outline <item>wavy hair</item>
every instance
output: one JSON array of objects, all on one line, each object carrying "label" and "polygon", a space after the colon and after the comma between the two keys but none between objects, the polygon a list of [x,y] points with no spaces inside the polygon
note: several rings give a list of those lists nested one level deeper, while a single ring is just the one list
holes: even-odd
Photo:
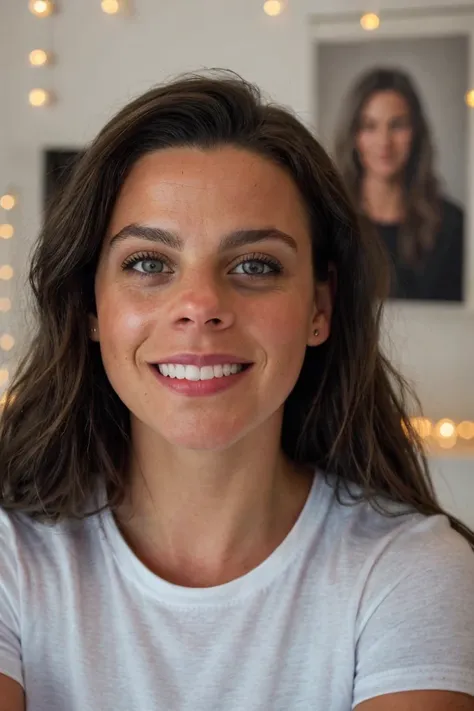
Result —
[{"label": "wavy hair", "polygon": [[[129,412],[108,382],[98,347],[88,337],[88,314],[94,311],[94,277],[100,248],[119,190],[132,166],[143,154],[175,146],[209,149],[225,144],[239,147],[270,159],[289,173],[303,197],[310,219],[315,279],[327,281],[329,265],[336,267],[338,286],[335,296],[331,336],[323,346],[307,349],[301,374],[285,405],[282,432],[282,449],[291,459],[336,475],[337,495],[343,485],[354,500],[366,499],[378,508],[380,496],[406,504],[426,515],[444,513],[436,500],[423,454],[405,408],[405,383],[380,351],[379,334],[382,306],[380,295],[387,290],[387,270],[381,249],[363,232],[333,163],[309,131],[289,111],[265,102],[257,88],[230,73],[184,77],[152,90],[128,104],[104,128],[83,155],[54,207],[49,212],[34,252],[29,279],[34,296],[37,330],[10,388],[0,424],[0,503],[6,510],[16,510],[45,521],[90,515],[97,508],[90,505],[100,486],[106,485],[107,505],[113,508],[122,501],[128,485],[127,472],[131,446]],[[474,534],[452,516],[451,524],[474,545]],[[358,499],[350,483],[360,486]]]},{"label": "wavy hair", "polygon": [[405,263],[415,266],[421,263],[425,255],[433,249],[440,224],[441,214],[440,196],[438,182],[433,169],[433,146],[429,127],[419,95],[412,80],[407,73],[398,69],[388,68],[377,68],[362,75],[354,85],[344,103],[337,132],[335,144],[335,159],[346,186],[360,214],[364,215],[361,200],[361,185],[363,173],[356,146],[356,138],[360,125],[362,111],[370,98],[380,92],[393,91],[401,95],[408,105],[413,131],[413,139],[410,155],[406,165],[404,177],[404,192],[406,216],[399,235],[398,251]]}]

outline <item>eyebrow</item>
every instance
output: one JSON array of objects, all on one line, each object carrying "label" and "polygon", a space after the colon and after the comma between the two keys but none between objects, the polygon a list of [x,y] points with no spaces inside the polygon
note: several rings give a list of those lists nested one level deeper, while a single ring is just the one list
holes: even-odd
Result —
[{"label": "eyebrow", "polygon": [[[288,234],[274,227],[236,230],[223,237],[220,242],[219,252],[223,252],[267,240],[278,240],[284,243],[294,251],[298,251],[297,241]],[[177,251],[183,251],[185,242],[175,233],[165,229],[132,223],[121,229],[109,242],[109,249],[126,239],[135,237],[155,243],[163,244]]]}]

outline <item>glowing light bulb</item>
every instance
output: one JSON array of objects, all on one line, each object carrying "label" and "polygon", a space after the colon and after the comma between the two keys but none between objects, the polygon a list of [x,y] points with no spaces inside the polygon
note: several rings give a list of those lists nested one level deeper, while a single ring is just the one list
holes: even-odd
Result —
[{"label": "glowing light bulb", "polygon": [[2,297],[1,299],[0,297],[0,312],[8,312],[11,308],[11,301],[10,299],[6,297]]},{"label": "glowing light bulb", "polygon": [[43,17],[47,17],[53,13],[54,9],[54,3],[50,0],[30,0],[29,5],[29,9],[35,16],[43,18]]},{"label": "glowing light bulb", "polygon": [[474,438],[474,422],[467,421],[463,421],[458,424],[457,429],[457,434],[463,439],[468,440]]},{"label": "glowing light bulb", "polygon": [[15,339],[9,334],[3,334],[0,338],[0,348],[5,351],[8,351],[12,349],[15,343]]},{"label": "glowing light bulb", "polygon": [[3,280],[10,280],[13,276],[14,272],[12,267],[9,265],[3,265],[1,266],[0,267],[0,279]]},{"label": "glowing light bulb", "polygon": [[29,59],[30,65],[35,67],[42,66],[48,64],[50,60],[50,56],[45,50],[41,49],[34,49],[29,54]]},{"label": "glowing light bulb", "polygon": [[0,369],[0,385],[4,385],[8,381],[9,375],[9,373],[7,369]]},{"label": "glowing light bulb", "polygon": [[14,229],[13,225],[6,223],[2,224],[0,224],[0,238],[5,239],[9,239],[13,237],[14,233]]},{"label": "glowing light bulb", "polygon": [[16,201],[15,197],[11,194],[5,194],[0,197],[0,207],[5,210],[10,210],[15,206],[16,202]]},{"label": "glowing light bulb", "polygon": [[469,107],[474,108],[474,89],[472,89],[465,93],[465,102]]},{"label": "glowing light bulb", "polygon": [[51,94],[47,91],[43,89],[37,88],[30,91],[29,96],[29,102],[31,106],[37,107],[41,107],[47,105],[51,100]]},{"label": "glowing light bulb", "polygon": [[456,430],[455,424],[450,420],[446,419],[439,422],[437,426],[438,431],[440,438],[450,438],[455,434]]},{"label": "glowing light bulb", "polygon": [[270,16],[276,16],[280,14],[283,10],[283,2],[280,0],[265,0],[263,7],[265,13]]},{"label": "glowing light bulb", "polygon": [[367,31],[372,31],[377,29],[380,25],[380,19],[377,14],[373,13],[367,13],[362,16],[360,20],[360,24],[363,29]]},{"label": "glowing light bulb", "polygon": [[101,5],[103,12],[107,14],[117,14],[120,10],[120,5],[119,0],[102,0]]}]

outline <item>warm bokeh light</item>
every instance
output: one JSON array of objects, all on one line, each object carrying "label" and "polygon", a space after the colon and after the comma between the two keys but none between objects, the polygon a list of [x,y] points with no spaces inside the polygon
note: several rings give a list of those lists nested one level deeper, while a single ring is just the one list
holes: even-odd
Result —
[{"label": "warm bokeh light", "polygon": [[10,351],[13,347],[15,343],[15,339],[9,334],[3,334],[0,338],[0,348],[5,351]]},{"label": "warm bokeh light", "polygon": [[15,197],[11,194],[5,194],[0,197],[0,207],[5,210],[12,210],[16,203],[16,201]]},{"label": "warm bokeh light", "polygon": [[49,103],[51,98],[49,92],[45,91],[47,90],[37,88],[30,91],[29,96],[29,104],[35,107],[40,107],[44,106]]},{"label": "warm bokeh light", "polygon": [[7,297],[1,297],[0,300],[0,312],[8,312],[11,308],[11,300]]},{"label": "warm bokeh light", "polygon": [[263,7],[265,13],[270,16],[276,16],[280,14],[283,10],[283,2],[280,0],[265,0]]},{"label": "warm bokeh light", "polygon": [[465,95],[465,101],[468,107],[474,108],[474,89],[468,91]]},{"label": "warm bokeh light", "polygon": [[456,432],[456,427],[454,422],[448,419],[446,419],[438,422],[436,426],[436,433],[438,437],[445,438],[451,438]]},{"label": "warm bokeh light", "polygon": [[456,430],[458,435],[463,439],[468,440],[474,438],[474,422],[467,421],[463,421],[458,424]]},{"label": "warm bokeh light", "polygon": [[6,384],[6,381],[7,383],[9,377],[9,373],[7,369],[3,368],[1,369],[0,370],[0,386]]},{"label": "warm bokeh light", "polygon": [[49,61],[49,57],[48,53],[44,50],[40,49],[36,49],[31,51],[29,55],[29,59],[30,65],[37,67],[38,66],[42,66],[46,65]]},{"label": "warm bokeh light", "polygon": [[120,10],[120,4],[119,0],[102,0],[101,5],[103,12],[110,14],[117,14]]},{"label": "warm bokeh light", "polygon": [[0,266],[0,279],[3,280],[10,280],[13,276],[13,268],[9,265],[4,265]]},{"label": "warm bokeh light", "polygon": [[14,233],[14,226],[8,223],[3,223],[5,224],[0,224],[0,238],[5,239],[9,239],[13,237]]},{"label": "warm bokeh light", "polygon": [[431,435],[433,426],[430,420],[426,418],[420,417],[412,417],[411,420],[411,424],[413,428],[422,439],[426,438]]},{"label": "warm bokeh light", "polygon": [[54,3],[50,0],[30,0],[29,4],[29,8],[32,13],[38,17],[46,17],[52,14],[54,10]]},{"label": "warm bokeh light", "polygon": [[362,16],[360,20],[360,24],[363,29],[368,31],[372,31],[378,28],[380,24],[380,18],[374,13],[367,13]]}]

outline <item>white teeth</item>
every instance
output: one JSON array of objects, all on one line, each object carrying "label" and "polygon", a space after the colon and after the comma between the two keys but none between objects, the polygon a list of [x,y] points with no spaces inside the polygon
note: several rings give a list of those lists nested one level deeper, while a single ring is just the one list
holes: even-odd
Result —
[{"label": "white teeth", "polygon": [[170,364],[158,364],[159,372],[163,375],[171,378],[184,379],[192,381],[205,380],[209,380],[213,378],[219,378],[240,372],[244,367],[240,364],[221,364],[213,366],[205,366],[201,368],[194,365]]},{"label": "white teeth", "polygon": [[185,366],[183,365],[179,364],[175,366],[175,377],[178,379],[185,379],[185,373],[186,375]]},{"label": "white teeth", "polygon": [[203,380],[209,380],[213,378],[214,378],[214,371],[213,366],[205,366],[200,369],[200,379]]}]

